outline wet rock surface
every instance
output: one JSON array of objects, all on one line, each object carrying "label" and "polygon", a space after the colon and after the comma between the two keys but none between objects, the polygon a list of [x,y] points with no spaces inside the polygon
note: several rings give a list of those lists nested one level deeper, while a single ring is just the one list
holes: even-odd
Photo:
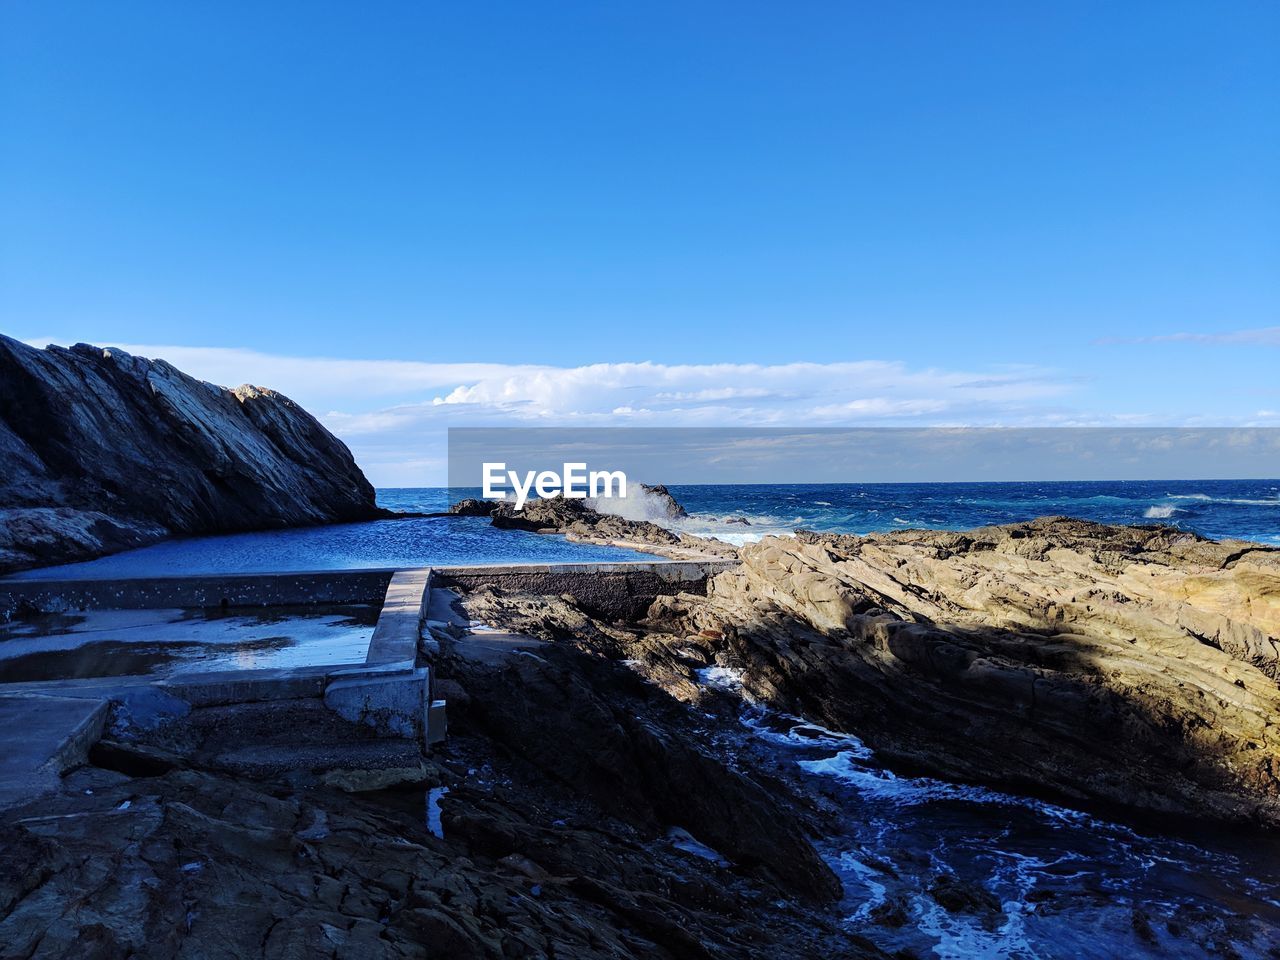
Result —
[{"label": "wet rock surface", "polygon": [[554,782],[566,783],[609,813],[656,837],[677,826],[740,867],[804,898],[817,901],[838,899],[840,884],[809,843],[804,822],[789,810],[793,802],[699,748],[699,731],[689,725],[684,708],[640,680],[627,669],[566,646],[547,644],[533,652],[477,662],[458,655],[445,667],[467,690],[467,700],[454,713]]},{"label": "wet rock surface", "polygon": [[194,379],[167,363],[83,344],[39,350],[0,335],[0,554],[0,572],[84,559],[149,543],[168,536],[228,532],[368,519],[386,515],[375,506],[375,493],[344,445],[301,407],[274,391],[247,385],[231,390]]}]

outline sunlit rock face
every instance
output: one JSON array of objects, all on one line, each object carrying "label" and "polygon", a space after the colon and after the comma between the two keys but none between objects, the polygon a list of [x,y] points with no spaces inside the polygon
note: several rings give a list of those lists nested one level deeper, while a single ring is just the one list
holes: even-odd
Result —
[{"label": "sunlit rock face", "polygon": [[1048,519],[963,532],[913,531],[863,536],[801,534],[795,538],[770,538],[741,550],[741,566],[714,579],[706,597],[660,598],[649,616],[660,632],[712,644],[718,656],[742,666],[745,689],[758,698],[861,736],[885,756],[945,776],[1157,811],[1280,825],[1280,551],[1242,542],[1214,542],[1167,527],[1115,527],[1062,518]]},{"label": "sunlit rock face", "polygon": [[39,350],[0,335],[0,572],[82,559],[151,542],[167,536],[226,532],[368,519],[381,515],[371,486],[345,446],[300,406],[271,390],[246,385],[232,390],[192,378],[169,364],[83,344]]}]

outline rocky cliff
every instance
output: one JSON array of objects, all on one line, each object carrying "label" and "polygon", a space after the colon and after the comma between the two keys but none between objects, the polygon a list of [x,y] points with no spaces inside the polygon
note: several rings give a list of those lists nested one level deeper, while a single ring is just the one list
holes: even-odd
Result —
[{"label": "rocky cliff", "polygon": [[719,661],[743,668],[746,690],[762,700],[859,735],[886,759],[943,776],[1155,811],[1279,826],[1280,813],[1280,551],[1241,542],[1214,542],[1167,527],[1114,527],[1063,518],[962,532],[912,531],[860,537],[801,533],[797,538],[770,538],[741,550],[741,566],[714,579],[706,597],[660,598],[650,613],[649,657],[696,644]]},{"label": "rocky cliff", "polygon": [[232,390],[192,378],[169,364],[83,344],[39,350],[0,335],[0,563],[0,572],[83,559],[148,543],[168,536],[216,533],[367,519],[381,515],[371,486],[344,445],[301,407],[274,391],[245,385]]}]

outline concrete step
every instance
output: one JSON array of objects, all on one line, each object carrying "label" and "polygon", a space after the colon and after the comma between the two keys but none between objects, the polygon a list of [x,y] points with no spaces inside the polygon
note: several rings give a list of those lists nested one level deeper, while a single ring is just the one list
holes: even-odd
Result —
[{"label": "concrete step", "polygon": [[110,704],[103,699],[16,694],[0,697],[0,809],[15,806],[56,790],[62,773],[85,762],[89,749],[102,736]]},{"label": "concrete step", "polygon": [[228,750],[215,757],[212,764],[229,772],[254,778],[275,777],[297,772],[315,775],[324,783],[352,792],[379,789],[402,784],[423,782],[427,775],[421,744],[415,739],[380,739],[321,744],[303,741],[295,744],[252,745]]}]

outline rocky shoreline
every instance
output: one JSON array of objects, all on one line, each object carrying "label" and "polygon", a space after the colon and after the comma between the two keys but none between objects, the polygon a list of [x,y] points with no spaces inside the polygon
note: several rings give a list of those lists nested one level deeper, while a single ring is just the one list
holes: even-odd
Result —
[{"label": "rocky shoreline", "polygon": [[276,391],[247,385],[232,390],[195,379],[167,363],[85,344],[39,350],[0,334],[0,562],[0,573],[87,559],[148,544],[172,536],[235,532],[373,519],[389,515],[375,505],[375,493],[345,445],[302,408]]},{"label": "rocky shoreline", "polygon": [[[637,619],[605,620],[566,597],[481,586],[456,597],[452,622],[435,624],[422,650],[450,707],[450,738],[428,756],[352,775],[341,758],[367,734],[289,701],[251,707],[202,707],[142,731],[122,717],[58,797],[5,813],[0,838],[8,879],[0,890],[0,940],[15,945],[3,956],[125,956],[144,947],[154,955],[546,957],[883,957],[886,945],[930,909],[997,928],[1009,920],[999,897],[941,865],[892,848],[869,868],[923,892],[858,906],[835,873],[829,840],[847,827],[848,805],[769,751],[741,722],[742,695],[779,716],[794,715],[856,736],[897,769],[1094,805],[1275,828],[1277,805],[1277,551],[1209,541],[1165,528],[1116,528],[1059,518],[966,532],[770,538],[740,550],[741,564],[714,577],[703,594],[660,597]],[[1150,943],[1263,943],[1267,925],[1221,907],[1153,926],[1151,908],[1134,906],[1132,925]],[[650,527],[551,502],[503,522],[646,543]],[[1085,889],[1063,893],[1063,909],[1090,902]],[[256,744],[251,763],[227,739]],[[719,673],[735,678],[731,689],[707,681]]]},{"label": "rocky shoreline", "polygon": [[655,644],[708,636],[714,656],[741,665],[747,690],[761,700],[860,736],[884,757],[944,777],[1143,810],[1275,827],[1280,824],[1280,693],[1276,681],[1280,635],[1280,551],[1239,542],[1217,543],[1171,528],[1112,527],[1062,518],[957,533],[916,531],[862,537],[802,534],[794,539],[772,538],[741,550],[741,566],[714,579],[705,598],[682,597],[649,611]]},{"label": "rocky shoreline", "polygon": [[433,658],[451,707],[448,743],[410,764],[394,750],[384,770],[347,771],[347,752],[370,747],[367,731],[301,701],[198,707],[142,729],[119,713],[87,765],[65,778],[61,794],[0,815],[0,957],[230,956],[282,957],[627,958],[881,957],[881,950],[841,927],[834,905],[841,885],[811,845],[817,819],[780,783],[709,744],[730,722],[691,712],[585,642],[543,646],[532,655],[486,658],[444,636]]}]

